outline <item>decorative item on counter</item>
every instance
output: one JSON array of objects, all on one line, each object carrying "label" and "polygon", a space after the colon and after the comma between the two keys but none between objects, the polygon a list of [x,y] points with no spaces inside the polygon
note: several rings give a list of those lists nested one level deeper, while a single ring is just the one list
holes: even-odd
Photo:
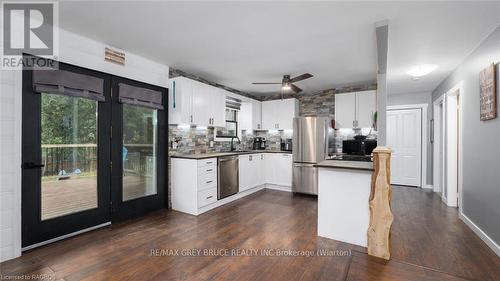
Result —
[{"label": "decorative item on counter", "polygon": [[495,65],[493,62],[491,65],[484,69],[479,73],[480,95],[480,120],[484,121],[493,119],[497,117],[497,112],[496,89],[496,74]]},{"label": "decorative item on counter", "polygon": [[174,151],[175,150],[178,148],[179,144],[179,142],[183,139],[180,137],[175,137],[171,142],[171,147]]},{"label": "decorative item on counter", "polygon": [[372,120],[372,128],[371,126],[370,131],[366,138],[369,139],[377,139],[377,134],[372,131],[376,131],[377,129],[378,112],[377,111],[373,113]]}]

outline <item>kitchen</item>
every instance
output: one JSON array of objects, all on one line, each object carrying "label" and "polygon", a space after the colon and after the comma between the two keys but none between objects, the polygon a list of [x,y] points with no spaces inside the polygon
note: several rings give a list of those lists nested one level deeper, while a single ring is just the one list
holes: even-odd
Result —
[{"label": "kitchen", "polygon": [[[285,97],[277,95],[273,100],[258,101],[203,82],[201,78],[180,76],[171,79],[171,87],[169,119],[171,198],[172,209],[194,215],[198,215],[266,188],[276,190],[292,192],[293,194],[319,196],[318,231],[320,236],[352,243],[367,247],[366,239],[351,240],[352,233],[338,234],[327,229],[345,229],[339,221],[331,220],[331,213],[351,212],[349,208],[332,210],[323,206],[332,205],[321,200],[321,192],[325,193],[322,198],[345,198],[345,194],[338,196],[330,194],[331,188],[317,188],[321,179],[319,170],[362,169],[371,175],[373,168],[371,153],[377,145],[376,122],[376,90],[325,91],[327,95],[320,95],[313,101],[304,102],[303,97],[308,94],[296,94]],[[370,184],[370,180],[364,182],[365,196],[353,203],[354,207],[361,211],[361,225],[355,227],[356,236],[365,238],[368,227],[368,199]],[[370,89],[373,85],[362,85],[357,89]],[[207,100],[212,103],[206,107]]]}]

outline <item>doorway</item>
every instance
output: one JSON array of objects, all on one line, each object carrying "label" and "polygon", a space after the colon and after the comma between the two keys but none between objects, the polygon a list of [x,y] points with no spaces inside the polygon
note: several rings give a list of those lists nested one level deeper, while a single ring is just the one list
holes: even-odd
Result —
[{"label": "doorway", "polygon": [[[164,167],[166,153],[164,124],[167,120],[161,101],[166,99],[166,89],[59,62],[57,70],[49,70],[36,67],[32,70],[23,70],[22,176],[22,248],[26,250],[122,220],[138,216],[165,206],[165,184],[164,173],[159,173]],[[127,85],[132,87],[131,102],[126,102],[121,90]],[[134,96],[143,95],[138,103]],[[154,104],[159,99],[160,105]]]},{"label": "doorway", "polygon": [[391,170],[391,184],[418,187],[424,187],[426,175],[426,132],[423,128],[423,124],[425,124],[427,108],[426,104],[420,105],[411,105],[389,106],[387,110],[387,145],[392,149]]},{"label": "doorway", "polygon": [[438,192],[445,204],[452,207],[460,206],[459,196],[461,187],[461,178],[460,174],[461,166],[461,121],[460,98],[460,87],[455,87],[434,102],[434,132],[435,136],[434,147],[434,185],[437,185],[434,191]]}]

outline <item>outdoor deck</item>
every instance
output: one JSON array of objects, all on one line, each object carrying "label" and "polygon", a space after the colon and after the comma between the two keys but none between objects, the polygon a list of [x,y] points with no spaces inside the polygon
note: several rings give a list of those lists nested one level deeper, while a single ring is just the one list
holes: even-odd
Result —
[{"label": "outdoor deck", "polygon": [[[57,181],[43,182],[42,193],[42,220],[53,218],[63,215],[77,212],[97,207],[97,182],[95,177],[82,177],[78,178]],[[147,186],[149,186],[149,179],[143,177],[130,175],[124,178],[123,198],[126,200],[136,198],[148,193]]]}]

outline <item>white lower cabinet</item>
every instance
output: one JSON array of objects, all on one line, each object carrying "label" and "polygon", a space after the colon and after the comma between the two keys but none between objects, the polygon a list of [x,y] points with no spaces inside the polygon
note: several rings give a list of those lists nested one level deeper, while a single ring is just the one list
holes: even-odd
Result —
[{"label": "white lower cabinet", "polygon": [[[251,193],[239,194],[233,195],[218,201],[217,196],[217,158],[202,159],[202,160],[178,158],[171,158],[171,193],[172,209],[178,211],[190,214],[197,215],[235,199],[227,199],[231,197],[236,199]],[[291,187],[292,181],[292,155],[285,153],[257,153],[251,154],[239,155],[239,193],[267,184]]]},{"label": "white lower cabinet", "polygon": [[265,170],[264,174],[265,178],[265,182],[269,184],[279,185],[289,187],[292,185],[292,167],[293,163],[292,154],[282,153],[270,153],[265,155],[265,165],[264,163]]},{"label": "white lower cabinet", "polygon": [[171,194],[172,208],[175,210],[195,215],[198,215],[200,209],[217,201],[217,158],[212,158],[199,160],[176,158],[171,158]]}]

